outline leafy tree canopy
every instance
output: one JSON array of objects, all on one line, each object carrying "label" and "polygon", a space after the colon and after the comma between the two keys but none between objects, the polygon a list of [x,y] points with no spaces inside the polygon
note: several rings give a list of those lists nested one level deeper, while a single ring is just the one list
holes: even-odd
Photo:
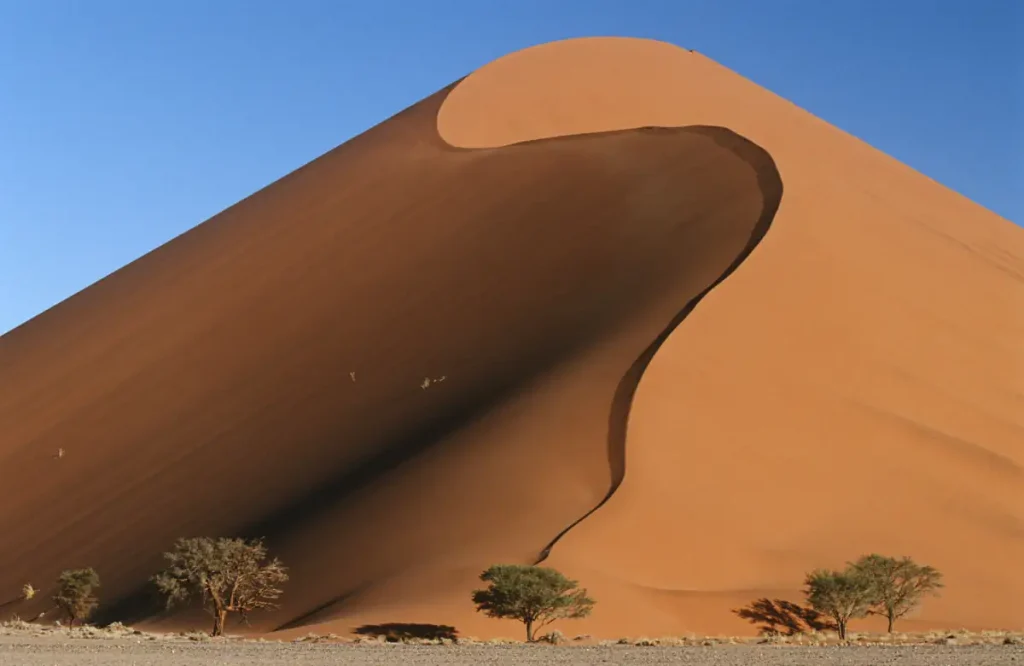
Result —
[{"label": "leafy tree canopy", "polygon": [[840,638],[845,640],[849,619],[866,617],[873,603],[873,589],[868,580],[851,570],[841,571],[819,569],[808,574],[805,580],[805,594],[809,605],[815,610],[830,617],[836,622]]},{"label": "leafy tree canopy", "polygon": [[888,631],[892,632],[895,621],[905,615],[920,604],[926,595],[936,595],[943,586],[941,574],[934,567],[918,564],[908,557],[896,558],[873,554],[862,557],[851,565],[851,572],[867,581],[872,591],[872,605],[868,612],[888,618]]},{"label": "leafy tree canopy", "polygon": [[587,596],[587,590],[579,588],[577,582],[550,568],[524,565],[494,565],[481,574],[480,579],[489,585],[484,589],[475,590],[472,597],[478,612],[482,612],[491,617],[515,619],[525,624],[528,642],[533,642],[535,630],[559,619],[583,618],[590,614],[595,602]]}]

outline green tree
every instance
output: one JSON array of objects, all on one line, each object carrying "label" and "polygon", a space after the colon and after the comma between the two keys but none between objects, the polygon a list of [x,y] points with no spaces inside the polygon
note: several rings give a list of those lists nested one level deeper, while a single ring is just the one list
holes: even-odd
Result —
[{"label": "green tree", "polygon": [[198,597],[214,619],[213,636],[222,636],[228,613],[237,613],[246,622],[249,612],[277,608],[276,600],[282,595],[281,585],[288,580],[287,568],[276,558],[267,561],[267,551],[261,539],[245,541],[238,538],[217,538],[200,537],[179,539],[172,550],[164,554],[169,566],[153,578],[154,583],[167,600],[168,607]]},{"label": "green tree", "polygon": [[898,559],[877,554],[871,554],[862,557],[851,565],[852,570],[870,583],[873,595],[873,601],[870,613],[888,618],[888,633],[893,631],[895,621],[903,616],[920,604],[925,595],[938,595],[938,590],[943,587],[942,574],[932,567],[918,564],[908,557],[903,557]]},{"label": "green tree", "polygon": [[58,608],[69,616],[69,626],[73,627],[75,622],[86,620],[98,604],[98,600],[93,593],[94,589],[100,587],[100,580],[96,571],[91,568],[73,570],[67,570],[61,573],[58,579],[56,592],[53,597],[53,601]]},{"label": "green tree", "polygon": [[812,572],[806,576],[804,593],[811,608],[832,618],[837,626],[840,639],[846,640],[848,623],[851,619],[865,617],[872,605],[874,600],[872,587],[869,581],[850,568],[844,571],[819,569]]},{"label": "green tree", "polygon": [[478,612],[483,612],[490,617],[514,619],[524,623],[528,642],[533,642],[536,630],[558,619],[573,619],[586,617],[591,611],[595,602],[587,596],[587,590],[579,588],[577,582],[550,568],[524,565],[493,565],[480,575],[480,579],[488,584],[487,588],[473,591],[472,598]]}]

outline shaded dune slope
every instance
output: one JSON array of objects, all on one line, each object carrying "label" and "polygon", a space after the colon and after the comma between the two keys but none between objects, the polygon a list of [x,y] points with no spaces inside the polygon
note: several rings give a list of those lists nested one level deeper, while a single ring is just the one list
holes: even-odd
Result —
[{"label": "shaded dune slope", "polygon": [[[768,154],[725,128],[628,129],[478,149],[455,148],[438,137],[437,118],[449,88],[307,165],[0,338],[0,462],[8,501],[0,510],[0,588],[16,593],[22,581],[51,581],[62,568],[93,565],[104,579],[105,618],[181,622],[154,616],[145,580],[160,564],[159,555],[178,535],[262,534],[294,572],[281,611],[253,619],[257,630],[301,625],[388,602],[428,599],[464,587],[491,560],[535,561],[559,533],[598,504],[621,479],[626,415],[634,386],[654,350],[697,301],[737,266],[763,236],[781,198],[781,182]],[[400,595],[388,591],[393,580],[403,581]]]}]

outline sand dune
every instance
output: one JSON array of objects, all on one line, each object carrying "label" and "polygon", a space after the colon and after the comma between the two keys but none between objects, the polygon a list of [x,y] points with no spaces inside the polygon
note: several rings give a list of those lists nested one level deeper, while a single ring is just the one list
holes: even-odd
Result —
[{"label": "sand dune", "polygon": [[0,508],[0,595],[73,566],[95,565],[103,577],[107,616],[158,623],[183,621],[155,614],[144,583],[175,536],[199,534],[264,534],[293,571],[282,610],[253,620],[255,630],[348,631],[362,623],[437,622],[477,635],[518,635],[517,627],[476,616],[467,597],[480,570],[495,561],[545,561],[580,579],[599,601],[594,617],[565,629],[603,635],[754,631],[729,611],[758,596],[796,596],[803,571],[874,550],[912,555],[945,571],[948,589],[911,622],[919,627],[1016,628],[1024,627],[1024,483],[1024,234],[1016,227],[705,58],[669,45],[641,40],[591,39],[548,44],[502,58],[310,163],[0,338],[0,470],[7,500]]}]

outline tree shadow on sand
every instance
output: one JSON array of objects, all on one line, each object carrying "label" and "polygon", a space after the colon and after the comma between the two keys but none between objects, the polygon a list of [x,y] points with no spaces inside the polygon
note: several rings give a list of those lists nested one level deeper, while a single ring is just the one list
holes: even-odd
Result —
[{"label": "tree shadow on sand", "polygon": [[376,625],[363,625],[354,630],[355,634],[365,636],[382,636],[389,642],[401,642],[412,639],[440,640],[445,639],[456,640],[458,632],[453,626],[421,623],[385,623]]},{"label": "tree shadow on sand", "polygon": [[739,617],[757,625],[761,634],[777,634],[794,635],[811,631],[836,630],[835,624],[831,620],[814,610],[786,600],[778,599],[761,598],[744,607],[733,611]]}]

